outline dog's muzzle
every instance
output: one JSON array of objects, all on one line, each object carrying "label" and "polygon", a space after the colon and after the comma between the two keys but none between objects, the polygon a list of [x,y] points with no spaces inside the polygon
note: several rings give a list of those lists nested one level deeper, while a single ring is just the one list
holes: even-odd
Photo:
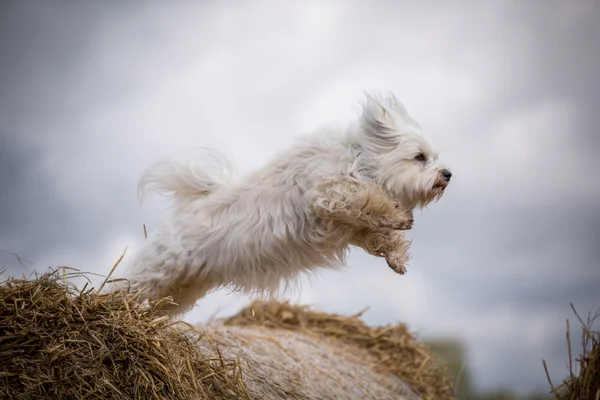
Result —
[{"label": "dog's muzzle", "polygon": [[452,176],[452,172],[450,170],[446,169],[441,169],[443,170],[440,170],[437,178],[433,186],[434,189],[444,189],[449,183]]},{"label": "dog's muzzle", "polygon": [[441,171],[440,174],[447,182],[449,182],[452,175],[451,171],[445,169]]}]

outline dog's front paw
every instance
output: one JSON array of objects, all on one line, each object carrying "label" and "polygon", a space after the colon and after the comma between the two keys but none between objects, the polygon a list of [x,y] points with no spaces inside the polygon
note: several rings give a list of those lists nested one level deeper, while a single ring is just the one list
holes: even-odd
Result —
[{"label": "dog's front paw", "polygon": [[393,221],[394,223],[392,229],[397,230],[409,230],[413,228],[414,222],[414,218],[412,210],[406,210],[398,207],[395,211]]},{"label": "dog's front paw", "polygon": [[405,252],[393,252],[386,255],[386,261],[389,267],[397,273],[403,276],[407,271],[406,264],[409,259],[409,255]]},{"label": "dog's front paw", "polygon": [[399,226],[399,222],[388,216],[380,215],[375,215],[371,217],[371,221],[373,221],[368,224],[377,228],[383,228],[397,230]]},{"label": "dog's front paw", "polygon": [[395,230],[409,230],[412,228],[414,221],[412,211],[408,210],[404,210],[397,208],[391,214],[385,215],[376,215],[372,217],[372,222],[373,220],[375,226],[379,228],[383,228]]}]

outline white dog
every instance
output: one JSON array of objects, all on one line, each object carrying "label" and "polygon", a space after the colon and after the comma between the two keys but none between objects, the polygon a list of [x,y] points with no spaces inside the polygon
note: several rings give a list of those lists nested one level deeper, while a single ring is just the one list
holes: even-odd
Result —
[{"label": "white dog", "polygon": [[405,274],[409,243],[402,232],[411,228],[413,223],[412,210],[441,198],[452,174],[438,162],[438,155],[422,134],[421,129],[393,94],[386,96],[367,94],[358,120],[343,132],[322,131],[301,141],[252,174],[234,183],[231,176],[231,164],[215,150],[204,150],[199,164],[171,160],[159,162],[145,172],[140,182],[140,196],[148,185],[156,192],[170,195],[174,203],[172,213],[156,230],[129,266],[128,280],[131,290],[145,289],[141,298],[150,300],[171,296],[178,305],[165,307],[171,315],[181,314],[193,307],[196,301],[214,289],[224,287],[247,293],[272,294],[285,283],[290,283],[302,273],[319,268],[333,268],[343,265],[350,246],[357,246],[376,256],[385,257],[389,266],[398,273]]}]

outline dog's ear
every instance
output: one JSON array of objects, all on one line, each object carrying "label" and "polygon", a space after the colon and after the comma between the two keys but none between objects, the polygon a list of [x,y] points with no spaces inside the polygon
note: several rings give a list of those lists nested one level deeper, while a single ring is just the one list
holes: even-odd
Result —
[{"label": "dog's ear", "polygon": [[396,107],[392,107],[394,98],[385,98],[376,94],[365,93],[366,98],[362,105],[362,123],[364,124],[364,128],[373,128],[373,130],[384,129],[392,129],[396,127],[392,113],[396,111]]},{"label": "dog's ear", "polygon": [[362,114],[360,120],[362,129],[367,139],[375,145],[382,147],[394,147],[398,144],[397,127],[398,106],[403,106],[392,96],[384,97],[377,95],[365,93],[366,99],[362,105]]}]

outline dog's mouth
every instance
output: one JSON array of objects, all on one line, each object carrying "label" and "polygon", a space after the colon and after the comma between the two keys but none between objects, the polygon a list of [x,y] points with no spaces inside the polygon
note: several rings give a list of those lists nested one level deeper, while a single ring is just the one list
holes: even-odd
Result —
[{"label": "dog's mouth", "polygon": [[436,191],[443,191],[448,185],[448,183],[446,182],[436,182],[432,187],[433,190]]}]

